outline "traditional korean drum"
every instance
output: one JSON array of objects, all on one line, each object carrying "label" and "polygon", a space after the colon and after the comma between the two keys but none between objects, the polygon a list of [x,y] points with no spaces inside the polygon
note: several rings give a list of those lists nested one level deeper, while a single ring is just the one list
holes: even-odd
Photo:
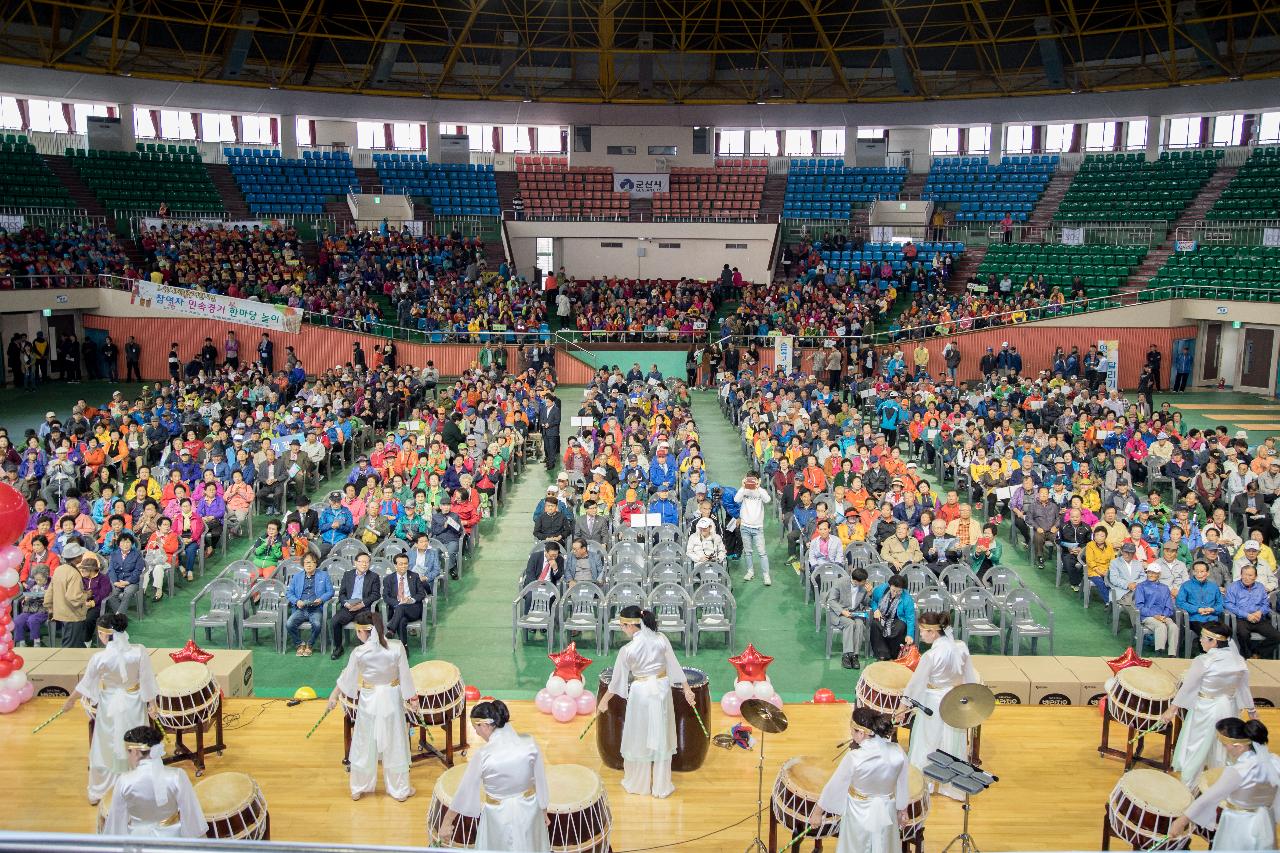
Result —
[{"label": "traditional korean drum", "polygon": [[156,673],[158,693],[156,699],[156,722],[165,730],[171,732],[191,731],[197,728],[207,730],[220,709],[220,692],[211,672],[205,664],[191,661],[177,663]]},{"label": "traditional korean drum", "polygon": [[868,707],[892,717],[898,713],[904,692],[913,674],[912,670],[902,664],[890,661],[879,661],[869,665],[863,670],[855,689],[856,705]]},{"label": "traditional korean drum", "polygon": [[1159,725],[1160,718],[1168,709],[1177,691],[1177,684],[1172,675],[1160,669],[1134,666],[1122,669],[1106,683],[1107,711],[1111,718],[1125,725],[1140,730],[1149,730]]},{"label": "traditional korean drum", "polygon": [[[672,770],[678,772],[687,772],[699,769],[705,760],[710,744],[709,730],[704,732],[693,710],[685,700],[680,689],[672,686],[677,742],[677,750],[672,760]],[[610,704],[608,712],[599,717],[596,724],[598,751],[605,765],[611,769],[620,770],[624,767],[621,752],[622,734],[626,713],[626,701],[616,697]],[[695,697],[695,706],[704,723],[709,720],[710,710],[709,680],[705,673],[695,668],[684,667],[685,677]],[[607,668],[599,675],[598,698],[607,692],[612,676],[612,668]]]},{"label": "traditional korean drum", "polygon": [[246,774],[235,772],[223,772],[205,778],[195,783],[194,791],[201,805],[208,827],[205,837],[217,839],[236,839],[259,840],[269,839],[269,824],[267,807],[260,788],[254,779]]},{"label": "traditional korean drum", "polygon": [[464,687],[460,671],[455,665],[445,661],[434,660],[420,663],[410,669],[418,702],[418,710],[408,710],[407,716],[410,723],[419,726],[443,726],[459,715],[464,704]]},{"label": "traditional korean drum", "polygon": [[609,852],[612,820],[608,799],[600,775],[593,770],[579,764],[548,765],[546,771],[549,790],[548,816],[551,821],[548,828],[552,850],[558,853],[605,853]]},{"label": "traditional korean drum", "polygon": [[1109,796],[1107,818],[1112,834],[1132,845],[1135,850],[1147,850],[1159,846],[1159,850],[1187,849],[1191,835],[1181,839],[1168,839],[1169,829],[1175,819],[1186,811],[1193,801],[1192,795],[1178,778],[1153,769],[1130,770],[1122,776]]},{"label": "traditional korean drum", "polygon": [[466,769],[466,765],[457,765],[445,770],[437,780],[433,789],[427,820],[428,844],[433,847],[454,847],[469,848],[474,847],[477,829],[477,818],[463,816],[455,813],[451,832],[448,837],[443,837],[442,830],[445,809],[451,807]]}]

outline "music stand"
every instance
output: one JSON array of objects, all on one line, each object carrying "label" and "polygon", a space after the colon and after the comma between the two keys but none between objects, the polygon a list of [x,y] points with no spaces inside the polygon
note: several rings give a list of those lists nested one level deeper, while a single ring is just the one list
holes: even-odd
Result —
[{"label": "music stand", "polygon": [[936,750],[927,757],[923,775],[942,784],[950,784],[964,792],[962,831],[942,849],[942,853],[946,853],[959,842],[959,853],[981,853],[969,831],[969,822],[971,807],[970,797],[981,793],[999,778],[983,771],[967,761],[940,750]]}]

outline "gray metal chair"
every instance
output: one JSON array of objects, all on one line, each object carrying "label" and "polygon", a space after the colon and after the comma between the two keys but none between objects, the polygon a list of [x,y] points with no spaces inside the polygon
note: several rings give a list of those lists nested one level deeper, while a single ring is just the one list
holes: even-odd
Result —
[{"label": "gray metal chair", "polygon": [[[231,648],[240,648],[241,644],[238,629],[238,619],[240,606],[235,583],[230,579],[219,578],[210,583],[193,597],[190,606],[190,637],[195,640],[197,629],[204,629],[207,643],[212,644],[212,633],[214,629],[225,630],[227,638],[227,646]],[[203,603],[204,609],[201,613],[199,609]]]},{"label": "gray metal chair", "polygon": [[568,644],[570,634],[594,633],[596,645],[599,652],[603,653],[605,610],[605,592],[593,582],[578,582],[564,594],[560,602],[559,624],[561,648]]},{"label": "gray metal chair", "polygon": [[683,642],[686,655],[690,654],[692,635],[691,629],[693,605],[692,598],[687,590],[673,582],[656,585],[647,596],[647,607],[656,615],[658,632],[668,635],[679,635]]},{"label": "gray metal chair", "polygon": [[914,597],[933,585],[935,580],[931,571],[922,564],[914,563],[904,567],[902,574],[906,577],[908,593]]},{"label": "gray metal chair", "polygon": [[240,631],[242,639],[246,631],[252,631],[252,642],[257,645],[260,631],[271,631],[277,653],[283,653],[285,646],[285,619],[288,608],[285,585],[281,581],[274,579],[264,579],[252,584],[244,603],[250,611],[241,618]]},{"label": "gray metal chair", "polygon": [[654,564],[646,579],[646,583],[649,588],[665,583],[670,583],[684,587],[688,587],[688,573],[683,564],[675,561],[666,560]]},{"label": "gray metal chair", "polygon": [[879,553],[873,544],[865,542],[852,542],[846,548],[844,557],[846,562],[851,566],[860,566],[865,567],[880,560]]},{"label": "gray metal chair", "polygon": [[277,565],[275,575],[279,577],[286,585],[292,575],[302,570],[301,559],[291,557],[280,560]]},{"label": "gray metal chair", "polygon": [[727,567],[723,564],[705,563],[694,568],[692,578],[695,589],[705,584],[714,583],[720,584],[728,589],[732,590],[732,579]]},{"label": "gray metal chair", "polygon": [[629,563],[623,563],[606,570],[606,581],[609,587],[622,583],[633,583],[642,587],[646,585],[648,577],[645,568],[642,566]]},{"label": "gray metal chair", "polygon": [[664,544],[671,544],[679,546],[683,541],[684,537],[683,532],[679,526],[675,524],[663,523],[655,529],[656,543],[655,548]]},{"label": "gray metal chair", "polygon": [[1002,566],[992,566],[981,579],[983,585],[999,604],[1003,604],[1010,592],[1025,586],[1020,577],[1013,569]]},{"label": "gray metal chair", "polygon": [[818,566],[813,574],[814,602],[814,616],[815,632],[819,631],[821,627],[822,615],[827,597],[832,587],[848,577],[849,570],[846,566],[836,563],[825,563]]},{"label": "gray metal chair", "polygon": [[960,616],[961,639],[968,644],[973,637],[986,637],[989,649],[992,640],[999,641],[1001,655],[1004,649],[1003,631],[997,620],[1000,608],[989,592],[981,587],[973,587],[964,590],[956,599],[956,608]]},{"label": "gray metal chair", "polygon": [[621,625],[619,621],[619,613],[625,607],[633,605],[644,608],[647,604],[647,597],[643,588],[639,582],[625,581],[614,584],[607,592],[605,602],[606,613],[605,634],[605,647],[606,651],[611,647],[614,633],[622,633]]},{"label": "gray metal chair", "polygon": [[392,536],[390,536],[378,544],[371,553],[372,558],[385,560],[389,562],[398,554],[407,553],[410,548],[409,544],[403,540]]},{"label": "gray metal chair", "polygon": [[705,583],[698,587],[691,598],[693,611],[691,621],[692,653],[696,655],[699,649],[701,633],[722,633],[726,635],[726,649],[734,649],[734,634],[736,619],[736,601],[728,587],[717,583]]},{"label": "gray metal chair", "polygon": [[[1018,588],[1010,591],[1004,600],[1001,615],[1001,627],[1008,635],[1010,654],[1021,655],[1021,643],[1024,638],[1030,640],[1032,654],[1037,653],[1038,639],[1045,636],[1048,640],[1048,652],[1051,656],[1054,651],[1054,613],[1042,599],[1030,589]],[[1036,611],[1037,607],[1040,612],[1038,617]]]},{"label": "gray metal chair", "polygon": [[627,541],[621,541],[614,544],[609,552],[609,562],[615,566],[624,563],[628,563],[641,567],[645,566],[647,557],[644,544],[639,542]]},{"label": "gray metal chair", "polygon": [[938,581],[954,599],[958,600],[963,593],[970,588],[981,587],[981,583],[976,575],[966,566],[959,564],[953,564],[946,567],[938,576]]},{"label": "gray metal chair", "polygon": [[546,631],[548,654],[551,650],[555,639],[556,607],[559,596],[559,590],[555,585],[548,582],[534,581],[523,588],[517,598],[513,601],[512,646],[514,651],[521,632],[540,630]]}]

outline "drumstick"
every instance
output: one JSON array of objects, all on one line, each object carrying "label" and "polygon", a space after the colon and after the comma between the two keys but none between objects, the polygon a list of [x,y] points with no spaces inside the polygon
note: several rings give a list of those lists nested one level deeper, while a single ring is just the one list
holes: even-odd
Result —
[{"label": "drumstick", "polygon": [[812,828],[811,826],[806,825],[801,831],[794,836],[790,842],[779,850],[778,853],[786,853],[797,844],[808,836]]},{"label": "drumstick", "polygon": [[322,715],[313,726],[306,736],[308,740],[328,715],[332,709],[327,707]]},{"label": "drumstick", "polygon": [[38,733],[47,726],[65,713],[65,709],[59,709],[58,711],[34,729],[33,729],[32,734]]},{"label": "drumstick", "polygon": [[599,716],[601,716],[604,712],[602,711],[595,714],[579,736],[579,740],[581,741],[594,725]]},{"label": "drumstick", "polygon": [[1150,728],[1138,731],[1133,738],[1129,741],[1130,745],[1137,743],[1140,740],[1147,735],[1160,731],[1165,727],[1166,723],[1160,723]]},{"label": "drumstick", "polygon": [[702,719],[700,714],[695,705],[691,704],[690,707],[694,714],[697,721],[705,736],[709,738],[710,736],[708,731]]}]

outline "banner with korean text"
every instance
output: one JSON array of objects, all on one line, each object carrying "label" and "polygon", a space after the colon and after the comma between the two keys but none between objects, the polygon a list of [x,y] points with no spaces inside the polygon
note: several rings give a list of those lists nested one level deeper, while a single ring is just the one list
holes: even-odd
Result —
[{"label": "banner with korean text", "polygon": [[296,333],[300,331],[302,312],[295,308],[165,286],[146,281],[136,281],[131,283],[131,302],[140,307],[158,310],[184,317],[219,320],[258,328],[269,331]]},{"label": "banner with korean text", "polygon": [[669,191],[669,173],[621,173],[615,172],[613,192],[618,193],[627,193],[632,197],[651,197],[656,193],[665,193]]}]

